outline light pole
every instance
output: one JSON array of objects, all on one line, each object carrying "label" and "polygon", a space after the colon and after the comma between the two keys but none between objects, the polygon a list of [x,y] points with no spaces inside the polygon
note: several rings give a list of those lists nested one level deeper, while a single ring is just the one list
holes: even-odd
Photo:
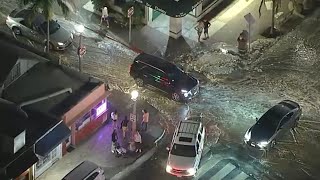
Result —
[{"label": "light pole", "polygon": [[131,98],[133,101],[134,102],[133,107],[133,111],[132,126],[132,132],[134,133],[136,130],[136,120],[137,120],[136,116],[137,118],[136,113],[136,109],[137,99],[139,95],[138,91],[137,90],[133,90],[131,93]]},{"label": "light pole", "polygon": [[84,48],[83,50],[84,47],[82,47],[82,34],[84,30],[84,26],[81,24],[77,25],[75,27],[76,30],[79,34],[79,44],[77,52],[79,60],[79,72],[82,72],[82,59],[81,59],[85,52]]}]

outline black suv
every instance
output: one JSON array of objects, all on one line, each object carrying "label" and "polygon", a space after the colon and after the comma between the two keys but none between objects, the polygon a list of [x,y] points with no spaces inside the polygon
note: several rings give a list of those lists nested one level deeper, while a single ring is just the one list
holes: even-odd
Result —
[{"label": "black suv", "polygon": [[130,68],[130,74],[135,80],[137,85],[141,87],[145,85],[149,85],[154,87],[164,92],[169,94],[173,100],[178,101],[184,101],[189,100],[199,92],[199,81],[195,78],[186,73],[175,65],[167,61],[157,57],[148,54],[142,53],[135,58],[133,63]]}]

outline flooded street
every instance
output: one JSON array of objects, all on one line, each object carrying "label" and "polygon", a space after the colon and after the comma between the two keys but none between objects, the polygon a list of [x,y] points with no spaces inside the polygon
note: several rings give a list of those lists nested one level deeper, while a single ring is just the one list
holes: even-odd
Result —
[{"label": "flooded street", "polygon": [[[127,93],[134,89],[138,89],[142,98],[158,109],[167,116],[167,120],[161,123],[167,131],[167,137],[164,144],[160,149],[158,155],[146,163],[147,170],[160,179],[171,179],[162,169],[159,173],[159,168],[164,169],[167,153],[164,146],[171,141],[172,133],[174,126],[185,114],[203,113],[207,131],[207,139],[206,146],[210,150],[208,156],[216,155],[233,158],[247,175],[251,173],[253,179],[264,179],[266,173],[275,179],[279,178],[288,179],[319,179],[320,156],[320,93],[320,9],[303,21],[295,30],[276,40],[263,40],[253,43],[253,52],[251,58],[243,59],[220,49],[226,49],[232,53],[234,47],[223,44],[214,44],[210,47],[203,49],[199,46],[192,51],[174,59],[175,63],[181,64],[189,72],[200,79],[200,95],[188,104],[174,102],[160,93],[137,87],[129,74],[129,67],[137,54],[121,44],[89,31],[84,32],[83,44],[87,47],[87,52],[82,59],[83,72],[99,78],[109,83],[111,88],[120,90]],[[288,133],[284,139],[278,142],[276,148],[270,151],[267,156],[254,157],[242,147],[244,133],[255,123],[255,118],[259,117],[275,104],[285,99],[289,99],[298,102],[302,108],[303,114],[296,132],[292,134]],[[78,57],[76,53],[78,45],[78,36],[76,36],[72,46],[64,52],[52,52],[51,54],[61,60],[62,64],[77,69],[78,67]],[[146,169],[140,168],[134,174],[137,179],[141,179]],[[61,24],[73,30],[74,24],[60,19]],[[3,22],[0,26],[1,30],[9,31]],[[35,48],[42,49],[43,45],[33,44]],[[19,40],[28,42],[22,37],[18,37]],[[8,10],[2,12],[4,15]]]}]

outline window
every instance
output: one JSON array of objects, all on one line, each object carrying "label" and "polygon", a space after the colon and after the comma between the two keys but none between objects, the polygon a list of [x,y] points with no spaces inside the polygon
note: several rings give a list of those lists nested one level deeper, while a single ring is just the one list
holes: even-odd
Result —
[{"label": "window", "polygon": [[95,172],[92,174],[87,178],[85,179],[88,180],[94,180],[99,174],[99,172]]},{"label": "window", "polygon": [[90,112],[86,113],[83,117],[78,120],[77,120],[75,124],[76,128],[77,131],[82,129],[84,126],[90,122]]},{"label": "window", "polygon": [[172,148],[171,153],[173,155],[188,157],[195,157],[196,155],[196,150],[194,146],[190,145],[174,144]]},{"label": "window", "polygon": [[198,134],[198,142],[201,142],[201,134]]},{"label": "window", "polygon": [[192,138],[184,137],[179,137],[179,141],[186,142],[192,142]]},{"label": "window", "polygon": [[199,143],[198,141],[196,144],[196,149],[198,154],[199,152],[199,146],[200,148]]},{"label": "window", "polygon": [[287,123],[289,121],[293,114],[293,112],[292,112],[288,114],[282,119],[282,120],[280,124],[280,128],[281,127]]}]

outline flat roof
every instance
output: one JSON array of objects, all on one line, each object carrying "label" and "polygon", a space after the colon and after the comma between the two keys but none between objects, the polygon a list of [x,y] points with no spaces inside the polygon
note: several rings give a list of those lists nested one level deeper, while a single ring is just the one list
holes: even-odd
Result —
[{"label": "flat roof", "polygon": [[54,93],[63,89],[68,88],[72,88],[72,94],[64,93],[60,95],[52,97],[42,101],[32,104],[25,106],[40,112],[49,113],[57,117],[60,117],[74,106],[81,100],[97,87],[104,83],[96,79],[80,73],[75,70],[48,62],[42,62],[37,64],[30,69],[24,74],[6,88],[3,92],[3,97],[9,100],[18,104]]},{"label": "flat roof", "polygon": [[1,115],[0,122],[0,134],[8,136],[14,138],[26,129],[27,124],[26,120],[28,119],[27,115],[24,111],[20,109],[13,103],[0,98],[0,117]]}]

